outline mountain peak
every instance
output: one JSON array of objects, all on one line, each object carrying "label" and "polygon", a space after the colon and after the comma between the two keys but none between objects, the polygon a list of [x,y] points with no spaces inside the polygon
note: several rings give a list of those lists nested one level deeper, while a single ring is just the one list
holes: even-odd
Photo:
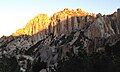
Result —
[{"label": "mountain peak", "polygon": [[[18,29],[15,33],[11,34],[14,36],[25,35],[33,35],[39,32],[40,32],[45,29],[49,29],[48,28],[50,24],[50,23],[55,22],[56,24],[58,19],[59,19],[63,21],[65,18],[66,20],[66,17],[78,16],[82,16],[91,15],[91,14],[86,12],[79,8],[75,10],[67,8],[63,9],[63,10],[53,14],[53,16],[49,18],[50,17],[46,14],[39,14],[37,15],[27,23],[25,27],[21,29]],[[55,23],[53,26],[56,25]]]},{"label": "mountain peak", "polygon": [[26,35],[32,35],[46,28],[47,24],[49,24],[49,18],[47,14],[39,14],[36,16],[28,22],[24,28],[20,29],[18,29],[14,34],[13,32],[13,36]]}]

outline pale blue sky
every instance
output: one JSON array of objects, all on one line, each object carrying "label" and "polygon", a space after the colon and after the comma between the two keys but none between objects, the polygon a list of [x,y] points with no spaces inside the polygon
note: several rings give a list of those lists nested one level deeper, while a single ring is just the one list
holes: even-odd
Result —
[{"label": "pale blue sky", "polygon": [[85,9],[83,10],[95,13],[99,13],[99,12],[103,14],[108,14],[112,13],[118,9],[116,8],[120,8],[120,0],[0,0],[0,36],[5,35],[9,35],[13,33],[16,29],[21,28],[32,18],[38,14],[41,13],[48,13],[46,14],[51,15],[56,12],[65,8],[75,9],[80,8]]}]

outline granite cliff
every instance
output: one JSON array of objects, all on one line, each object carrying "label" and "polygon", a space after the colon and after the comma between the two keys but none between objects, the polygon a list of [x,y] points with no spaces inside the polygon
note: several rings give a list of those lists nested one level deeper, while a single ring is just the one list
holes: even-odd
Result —
[{"label": "granite cliff", "polygon": [[[27,23],[27,25],[23,28],[18,30],[10,36],[6,37],[6,36],[1,37],[0,40],[0,60],[1,66],[0,71],[4,72],[2,69],[4,70],[4,67],[7,67],[6,63],[7,64],[12,66],[7,70],[6,68],[5,71],[6,72],[20,72],[18,71],[25,72],[66,72],[63,65],[63,69],[62,66],[59,66],[62,59],[62,63],[64,64],[64,60],[65,62],[67,61],[74,62],[74,60],[76,60],[83,61],[75,58],[83,57],[85,54],[89,61],[88,64],[85,63],[87,66],[84,67],[88,69],[82,71],[83,68],[80,70],[75,71],[87,72],[89,71],[93,72],[98,68],[94,68],[91,63],[93,63],[93,65],[97,66],[98,60],[93,55],[98,56],[95,54],[100,54],[98,57],[104,54],[105,54],[105,56],[111,57],[111,64],[115,65],[113,69],[113,72],[116,68],[115,67],[116,65],[114,61],[114,57],[112,60],[112,56],[117,58],[118,62],[119,60],[119,49],[120,42],[119,44],[120,38],[120,9],[116,9],[118,10],[112,14],[106,15],[96,14],[96,15],[92,13],[88,13],[80,9],[72,10],[66,8],[62,11],[56,13],[52,15],[54,16],[49,17],[45,14],[40,14],[38,15]],[[15,62],[15,67],[14,64],[8,64],[11,62]],[[110,68],[112,72],[111,67],[108,67],[108,71]],[[93,58],[91,60],[91,56],[92,54]],[[84,54],[81,56],[82,52]],[[101,70],[100,72],[105,72]],[[109,63],[106,65],[109,66]],[[105,62],[107,63],[107,59]],[[17,70],[13,71],[13,69]],[[65,70],[63,71],[60,70]],[[75,70],[71,71],[72,72]]]}]

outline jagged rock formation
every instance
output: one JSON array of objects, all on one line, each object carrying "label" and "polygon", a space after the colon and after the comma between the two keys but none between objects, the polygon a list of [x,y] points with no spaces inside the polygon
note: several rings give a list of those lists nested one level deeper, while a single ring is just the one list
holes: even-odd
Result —
[{"label": "jagged rock formation", "polygon": [[45,30],[43,29],[48,29],[48,25],[50,21],[49,22],[49,17],[45,14],[40,14],[38,15],[33,19],[29,21],[25,27],[25,28],[17,30],[16,33],[13,33],[13,36],[26,35],[33,35],[40,31]]},{"label": "jagged rock formation", "polygon": [[13,34],[13,36],[24,35],[35,35],[36,33],[36,40],[43,39],[48,33],[52,33],[56,36],[59,36],[63,34],[68,34],[72,31],[76,30],[77,29],[85,30],[85,34],[90,38],[92,39],[96,37],[105,37],[116,34],[119,34],[120,29],[118,28],[120,28],[119,21],[119,13],[120,15],[119,9],[114,13],[110,15],[106,15],[102,16],[101,14],[97,14],[96,17],[91,13],[92,14],[83,11],[80,9],[74,10],[70,10],[66,8],[62,11],[56,13],[50,18],[45,14],[41,14],[37,16],[29,22],[28,23],[25,28],[15,31],[17,32]]},{"label": "jagged rock formation", "polygon": [[[80,9],[74,10],[70,10],[66,8],[62,11],[56,13],[50,18],[47,17],[47,15],[40,15],[34,19],[33,20],[34,22],[29,24],[29,23],[27,24],[25,29],[28,35],[33,35],[33,38],[35,43],[40,40],[44,39],[49,34],[53,34],[54,36],[58,36],[58,37],[64,34],[66,35],[71,33],[72,31],[79,30],[84,31],[85,36],[89,38],[90,39],[92,39],[96,44],[94,46],[95,48],[97,43],[102,42],[99,44],[102,44],[104,38],[108,38],[110,36],[114,35],[118,35],[120,30],[120,25],[118,24],[120,24],[119,20],[120,16],[118,15],[120,15],[119,8],[117,11],[110,15],[103,15],[103,17],[100,13],[95,16],[93,15],[95,14],[92,14],[85,12]],[[89,41],[87,41],[87,48],[89,45]],[[30,31],[34,33],[28,33],[27,31]],[[37,19],[41,22],[36,21]],[[35,27],[33,26],[34,24],[35,26]],[[100,40],[101,38],[101,42]],[[31,26],[28,26],[29,25]],[[29,29],[30,28],[32,29]]]},{"label": "jagged rock formation", "polygon": [[[12,60],[13,57],[16,63],[16,59],[18,63],[19,64],[15,63],[19,66],[17,66],[17,70],[19,70],[23,72],[37,72],[41,71],[46,72],[46,71],[55,72],[53,68],[55,68],[53,66],[57,67],[59,63],[62,59],[67,59],[72,56],[77,55],[78,57],[79,53],[79,49],[85,50],[87,52],[85,53],[91,54],[94,52],[106,52],[106,48],[108,50],[116,50],[111,48],[112,47],[116,48],[115,47],[119,49],[120,33],[120,9],[116,10],[118,11],[110,15],[103,15],[103,17],[100,13],[95,16],[94,14],[89,13],[85,12],[80,9],[75,10],[63,9],[65,10],[56,13],[51,17],[50,18],[45,14],[41,14],[37,16],[29,22],[28,23],[25,27],[25,28],[18,30],[12,35],[8,37],[3,36],[5,37],[0,38],[0,63],[4,62],[4,59]],[[112,52],[108,52],[111,53],[112,55]],[[3,64],[2,64],[3,66],[5,65]],[[108,48],[110,47],[111,49]],[[9,72],[11,71],[6,71]]]},{"label": "jagged rock formation", "polygon": [[[39,36],[41,36],[41,37],[49,33],[54,33],[55,35],[59,35],[63,33],[64,33],[64,34],[69,32],[73,30],[70,29],[74,29],[78,28],[79,24],[77,20],[82,20],[78,18],[78,17],[82,16],[80,17],[88,15],[93,15],[95,14],[85,12],[85,11],[80,10],[82,9],[72,10],[65,8],[67,9],[65,9],[62,11],[56,13],[51,17],[50,18],[45,14],[41,14],[37,15],[34,19],[30,20],[25,27],[25,28],[17,30],[16,33],[13,33],[13,36],[26,35],[33,35],[38,33],[39,31]],[[84,20],[84,17],[83,18]]]}]

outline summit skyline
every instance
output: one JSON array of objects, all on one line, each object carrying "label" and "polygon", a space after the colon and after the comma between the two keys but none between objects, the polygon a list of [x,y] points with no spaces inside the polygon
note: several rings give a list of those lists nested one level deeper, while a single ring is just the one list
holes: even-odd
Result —
[{"label": "summit skyline", "polygon": [[95,0],[90,1],[86,0],[87,1],[83,0],[59,0],[59,1],[54,0],[48,1],[50,0],[0,0],[0,10],[1,8],[0,15],[0,36],[5,35],[10,35],[16,31],[17,29],[21,28],[26,25],[29,21],[30,20],[36,16],[37,15],[43,13],[41,14],[46,14],[50,16],[56,12],[57,12],[64,9],[64,8],[75,9],[80,8],[88,12],[98,14],[96,13],[106,14],[110,14],[114,12],[118,8],[120,8],[120,0],[99,0],[101,1]]}]

